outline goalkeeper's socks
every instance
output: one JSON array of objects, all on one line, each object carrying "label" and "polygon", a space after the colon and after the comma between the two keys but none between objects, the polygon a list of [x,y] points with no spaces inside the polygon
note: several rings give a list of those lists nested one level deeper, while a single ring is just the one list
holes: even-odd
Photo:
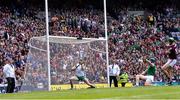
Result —
[{"label": "goalkeeper's socks", "polygon": [[91,86],[91,88],[95,88],[95,86]]}]

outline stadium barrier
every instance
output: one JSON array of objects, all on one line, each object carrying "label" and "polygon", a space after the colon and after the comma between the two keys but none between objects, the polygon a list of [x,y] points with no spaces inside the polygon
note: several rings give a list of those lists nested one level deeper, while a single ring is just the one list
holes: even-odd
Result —
[{"label": "stadium barrier", "polygon": [[[167,84],[164,82],[155,82],[152,84],[155,84],[159,86],[163,86]],[[180,82],[174,82],[171,84],[176,85],[180,85]]]},{"label": "stadium barrier", "polygon": [[[66,84],[62,85],[51,85],[51,90],[54,91],[61,90],[65,90],[70,89],[70,84]],[[74,84],[74,89],[84,89],[89,87],[85,84]],[[108,84],[95,84],[96,88],[108,88],[109,87]],[[134,85],[131,83],[127,83],[125,87],[131,87]],[[117,86],[121,87],[121,84],[120,84]],[[113,87],[114,87],[113,83],[112,86]]]},{"label": "stadium barrier", "polygon": [[[66,84],[62,85],[51,85],[51,90],[54,91],[62,90],[66,90],[70,89],[70,84]],[[89,87],[87,85],[83,83],[84,84],[74,84],[74,88],[77,89],[84,89]],[[6,89],[7,85],[0,85],[0,95],[2,93],[6,93]],[[97,88],[108,88],[109,87],[108,84],[95,84]],[[16,86],[15,90],[14,91],[14,92],[23,91],[23,89],[21,89],[21,86]],[[163,82],[155,82],[153,83],[158,85],[156,86],[163,86],[166,84]],[[133,84],[132,83],[128,83],[124,86],[127,87],[133,87]],[[173,82],[173,85],[180,85],[180,82]],[[121,87],[121,84],[118,84],[119,87]],[[31,90],[30,87],[26,87],[30,89],[28,90]],[[114,87],[113,83],[112,86],[113,87]]]}]

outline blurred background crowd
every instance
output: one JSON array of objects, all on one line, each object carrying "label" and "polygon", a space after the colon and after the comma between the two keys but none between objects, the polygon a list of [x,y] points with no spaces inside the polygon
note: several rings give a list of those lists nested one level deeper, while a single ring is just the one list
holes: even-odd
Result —
[{"label": "blurred background crowd", "polygon": [[[133,76],[142,72],[146,67],[137,61],[142,57],[146,56],[148,58],[154,57],[156,60],[157,70],[155,78],[156,81],[163,81],[166,79],[160,68],[167,60],[167,56],[165,52],[167,48],[165,47],[168,37],[174,37],[177,41],[178,47],[180,47],[180,13],[178,4],[179,0],[165,0],[161,1],[153,0],[149,1],[143,0],[107,0],[107,14],[108,30],[109,58],[110,60],[115,59],[120,67],[121,71],[125,71],[131,76],[133,82]],[[0,5],[0,73],[2,73],[2,67],[4,64],[5,57],[10,57],[14,59],[14,65],[20,70],[25,68],[28,72],[26,78],[30,79],[34,84],[40,82],[47,83],[47,56],[45,52],[37,50],[28,46],[28,42],[32,37],[43,36],[46,34],[45,25],[45,13],[44,0],[1,0]],[[49,23],[50,35],[59,36],[81,37],[92,38],[105,37],[104,23],[103,0],[49,0]],[[78,62],[79,57],[85,56],[85,61],[89,69],[87,69],[87,76],[91,81],[98,82],[106,82],[107,78],[106,69],[105,55],[104,53],[92,50],[85,44],[79,45],[68,45],[64,44],[50,43],[51,59],[51,72],[52,84],[59,84],[68,83],[68,78],[73,74],[69,70],[74,64]],[[177,79],[180,74],[179,68],[180,64],[180,56],[178,56],[178,62],[176,65],[174,72],[174,79]],[[46,50],[45,43],[40,43],[36,41],[36,47]],[[105,43],[103,42],[97,46],[105,47]],[[2,82],[2,76],[0,81]]]}]

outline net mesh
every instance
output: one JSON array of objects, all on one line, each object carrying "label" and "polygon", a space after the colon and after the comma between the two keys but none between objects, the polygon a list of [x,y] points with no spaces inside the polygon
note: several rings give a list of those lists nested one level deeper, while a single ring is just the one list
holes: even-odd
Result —
[{"label": "net mesh", "polygon": [[[51,85],[58,85],[69,84],[69,78],[75,75],[75,73],[71,71],[71,68],[76,65],[79,61],[82,58],[85,62],[86,68],[85,73],[86,71],[86,77],[93,83],[106,83],[107,81],[106,58],[105,47],[105,43],[106,43],[105,39],[87,38],[83,38],[82,40],[72,37],[67,37],[51,36],[49,37],[50,43],[50,65],[51,81]],[[46,40],[45,36],[41,36],[43,37],[34,37],[30,40],[29,45],[30,49],[28,57],[28,64],[26,72],[26,77],[25,81],[24,86],[26,90],[48,90],[48,80],[47,51]]]}]

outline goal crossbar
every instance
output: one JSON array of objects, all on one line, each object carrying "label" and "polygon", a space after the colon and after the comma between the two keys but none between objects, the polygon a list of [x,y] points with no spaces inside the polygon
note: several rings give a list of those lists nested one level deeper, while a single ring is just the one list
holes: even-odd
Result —
[{"label": "goal crossbar", "polygon": [[[58,36],[49,36],[49,42],[53,43],[57,43],[70,44],[76,44],[87,43],[95,41],[100,41],[104,40],[105,42],[106,39],[102,37],[98,38],[87,38],[77,39],[77,37],[72,37]],[[38,40],[41,41],[46,42],[46,36],[40,36],[38,37],[33,37],[32,39]]]}]

